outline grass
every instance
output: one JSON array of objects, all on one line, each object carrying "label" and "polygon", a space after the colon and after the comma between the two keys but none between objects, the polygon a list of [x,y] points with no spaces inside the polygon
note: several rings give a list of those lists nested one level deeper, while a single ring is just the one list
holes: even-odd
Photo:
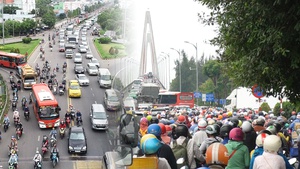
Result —
[{"label": "grass", "polygon": [[[126,56],[125,47],[123,44],[114,43],[106,44],[100,44],[97,39],[94,42],[94,44],[96,48],[100,54],[102,59],[110,59],[123,56]],[[118,49],[119,53],[116,55],[112,55],[109,53],[109,49],[112,47]]]},{"label": "grass", "polygon": [[10,50],[14,48],[17,49],[17,47],[20,51],[20,55],[21,54],[25,55],[27,51],[28,55],[29,56],[30,56],[32,52],[33,52],[37,45],[38,47],[40,40],[38,39],[35,40],[33,40],[28,44],[26,44],[22,42],[18,42],[14,43],[6,44],[4,46],[0,46],[0,51],[10,52]]}]

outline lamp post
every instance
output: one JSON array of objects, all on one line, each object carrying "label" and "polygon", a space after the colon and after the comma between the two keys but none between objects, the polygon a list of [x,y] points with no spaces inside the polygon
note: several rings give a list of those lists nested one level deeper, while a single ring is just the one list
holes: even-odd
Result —
[{"label": "lamp post", "polygon": [[173,48],[169,48],[177,52],[179,56],[179,69],[178,67],[179,71],[179,87],[180,85],[179,89],[180,87],[180,93],[182,88],[181,85],[181,69],[180,56],[180,50],[177,50]]},{"label": "lamp post", "polygon": [[167,56],[168,58],[168,69],[167,67],[168,71],[168,78],[167,81],[168,79],[167,86],[168,84],[168,89],[170,89],[170,55],[164,52],[160,52],[163,54]]},{"label": "lamp post", "polygon": [[[183,41],[186,43],[190,44],[190,45],[194,46],[194,47],[196,51],[196,56],[195,60],[196,68],[196,92],[198,92],[199,85],[198,82],[198,52],[197,43],[194,44],[187,41]],[[197,106],[198,104],[198,97],[197,99]]]},{"label": "lamp post", "polygon": [[4,0],[2,0],[2,35],[3,41],[3,45],[5,45],[4,34],[5,36],[4,29],[4,21],[5,23],[4,14]]},{"label": "lamp post", "polygon": [[13,18],[13,20],[13,38],[14,36],[14,24],[15,22]]}]

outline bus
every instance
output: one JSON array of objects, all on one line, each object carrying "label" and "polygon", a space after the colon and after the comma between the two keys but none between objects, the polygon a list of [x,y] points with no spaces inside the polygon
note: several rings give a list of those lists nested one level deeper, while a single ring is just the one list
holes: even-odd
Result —
[{"label": "bus", "polygon": [[1,51],[0,52],[0,65],[1,67],[16,68],[18,66],[22,66],[26,65],[27,61],[27,57],[25,55],[14,53],[9,53]]},{"label": "bus", "polygon": [[158,96],[157,104],[153,105],[156,106],[160,107],[165,106],[173,107],[178,106],[188,106],[191,108],[195,107],[194,106],[194,96],[192,92],[173,92],[167,91],[169,92],[162,91],[164,92],[160,92]]},{"label": "bus", "polygon": [[47,84],[41,83],[37,84],[33,84],[32,87],[33,93],[31,97],[32,97],[33,103],[33,109],[38,122],[39,127],[42,128],[47,128],[58,127],[60,122],[59,113],[61,109],[58,104],[58,102],[52,93]]}]

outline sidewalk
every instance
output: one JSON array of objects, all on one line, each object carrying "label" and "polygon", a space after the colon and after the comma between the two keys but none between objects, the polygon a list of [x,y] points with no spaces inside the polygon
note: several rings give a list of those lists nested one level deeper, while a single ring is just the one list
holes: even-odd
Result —
[{"label": "sidewalk", "polygon": [[[27,36],[16,36],[18,37],[6,38],[4,40],[4,44],[18,42],[22,41],[22,37],[23,38]],[[48,33],[54,30],[52,29],[48,30],[43,32],[43,33],[35,34],[37,35],[35,36],[31,35],[30,37],[34,40],[35,39],[47,38],[48,37]],[[55,27],[59,27],[64,24],[66,24],[64,23],[68,20],[65,19],[61,21],[60,21],[55,24]],[[0,42],[0,44],[3,45],[3,40],[1,37]],[[44,32],[44,36],[45,35],[44,37],[43,34]]]}]

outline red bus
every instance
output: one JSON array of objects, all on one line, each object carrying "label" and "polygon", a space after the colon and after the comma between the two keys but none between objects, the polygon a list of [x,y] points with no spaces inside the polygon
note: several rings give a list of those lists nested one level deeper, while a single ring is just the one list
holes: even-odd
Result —
[{"label": "red bus", "polygon": [[27,62],[27,57],[25,55],[14,53],[9,53],[1,51],[0,52],[0,66],[3,67],[16,68],[18,66],[22,66],[26,64]]},{"label": "red bus", "polygon": [[60,122],[59,115],[60,108],[57,101],[52,93],[49,88],[47,84],[43,83],[38,83],[40,84],[33,84],[32,87],[33,92],[32,96],[33,102],[33,106],[34,112],[38,122],[40,128],[47,128],[58,127]]},{"label": "red bus", "polygon": [[154,104],[159,107],[164,106],[168,106],[172,107],[179,106],[188,106],[191,108],[195,107],[194,106],[194,94],[191,92],[169,92],[164,91],[159,93],[157,104]]}]

